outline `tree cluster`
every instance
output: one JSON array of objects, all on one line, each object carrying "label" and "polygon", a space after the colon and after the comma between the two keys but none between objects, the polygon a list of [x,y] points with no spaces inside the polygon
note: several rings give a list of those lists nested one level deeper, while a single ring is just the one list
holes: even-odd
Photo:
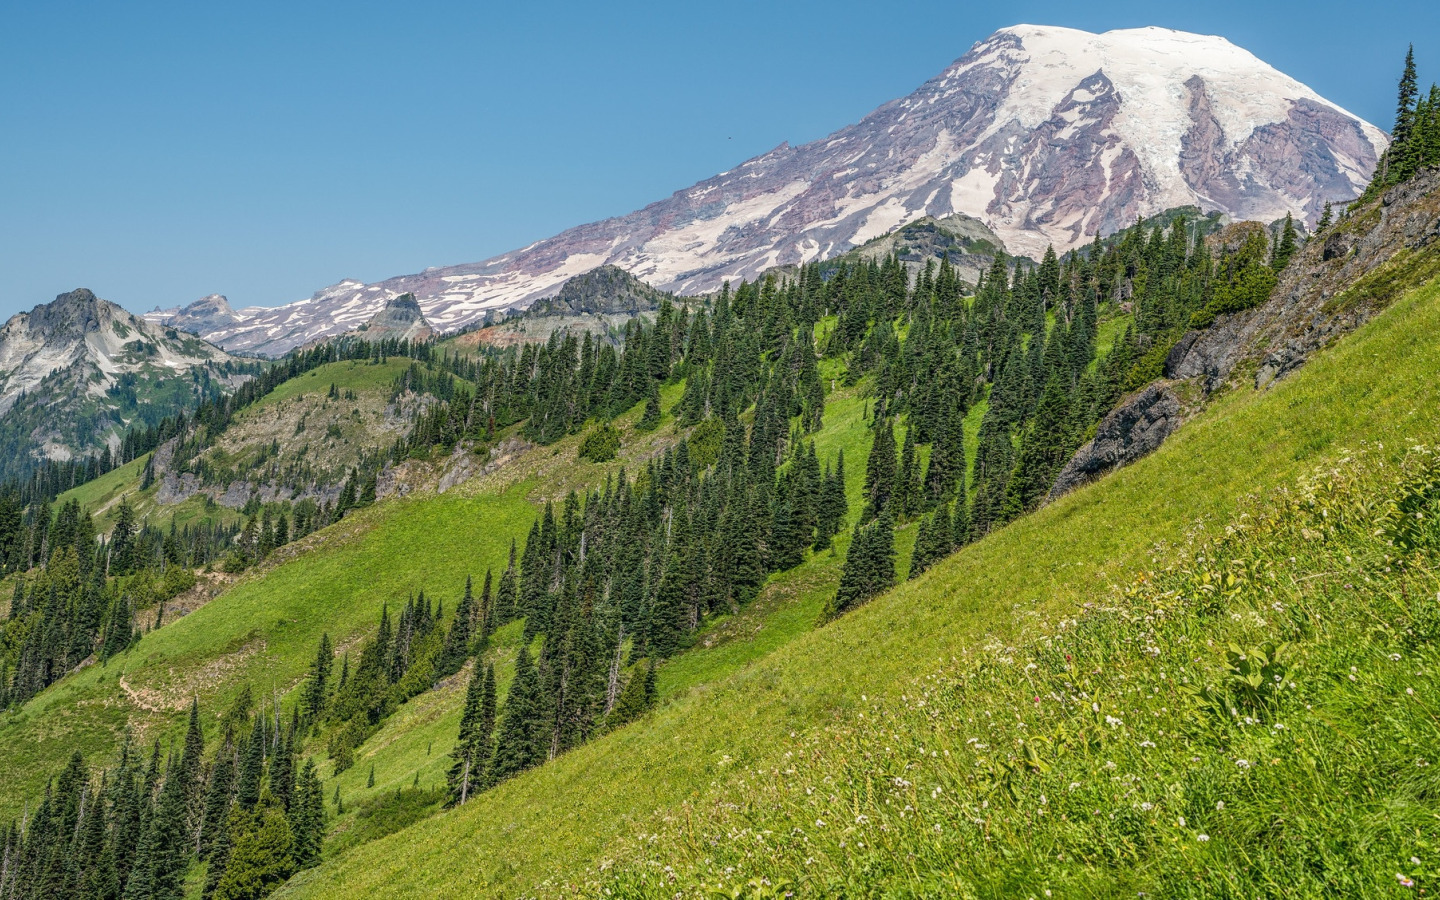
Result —
[{"label": "tree cluster", "polygon": [[33,813],[9,825],[0,841],[0,899],[23,900],[180,900],[188,870],[199,863],[205,866],[204,897],[225,900],[264,897],[296,871],[319,862],[325,815],[321,786],[312,760],[299,765],[295,727],[285,728],[262,714],[249,717],[247,692],[225,718],[227,729],[215,756],[205,760],[198,706],[193,704],[183,745],[163,755],[157,740],[147,760],[127,742],[115,767],[95,776],[78,750],[58,777],[51,782]]}]

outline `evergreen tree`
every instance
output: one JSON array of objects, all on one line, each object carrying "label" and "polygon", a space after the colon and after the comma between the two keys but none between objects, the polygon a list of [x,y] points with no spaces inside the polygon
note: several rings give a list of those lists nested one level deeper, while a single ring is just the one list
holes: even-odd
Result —
[{"label": "evergreen tree", "polygon": [[464,593],[456,611],[455,618],[446,634],[443,645],[435,665],[436,678],[446,677],[459,671],[470,653],[470,644],[475,616],[475,605],[472,593],[472,581],[467,575]]},{"label": "evergreen tree", "polygon": [[639,431],[652,431],[660,424],[661,412],[659,390],[659,382],[652,380],[648,380],[646,388],[646,401],[642,416],[635,427]]},{"label": "evergreen tree", "polygon": [[1277,242],[1276,248],[1272,258],[1272,268],[1278,273],[1284,269],[1297,250],[1297,234],[1291,214],[1287,211]]},{"label": "evergreen tree", "polygon": [[897,518],[906,519],[919,510],[921,479],[920,464],[915,443],[915,427],[907,427],[895,485],[895,511]]},{"label": "evergreen tree", "polygon": [[517,657],[515,675],[507,694],[504,717],[498,735],[493,766],[494,780],[502,780],[544,761],[546,754],[544,738],[543,701],[541,697],[538,673],[527,648],[522,647]]},{"label": "evergreen tree", "polygon": [[641,715],[653,704],[654,692],[655,666],[653,660],[646,659],[633,670],[606,720],[606,727],[611,728],[618,727],[636,719]]},{"label": "evergreen tree", "polygon": [[893,495],[896,470],[896,447],[893,426],[889,419],[877,417],[872,447],[867,463],[865,484],[866,506],[862,516],[862,521],[869,521],[880,515],[888,506]]},{"label": "evergreen tree", "polygon": [[307,758],[296,780],[295,795],[288,812],[289,823],[293,841],[293,857],[296,870],[310,868],[320,861],[322,842],[325,824],[325,813],[322,788],[314,761]]},{"label": "evergreen tree", "polygon": [[123,497],[117,513],[116,523],[111,532],[108,574],[116,576],[130,575],[134,564],[134,511]]},{"label": "evergreen tree", "polygon": [[230,837],[230,852],[223,876],[219,880],[213,893],[214,900],[259,900],[269,895],[295,872],[294,837],[284,812],[267,790],[253,811],[242,812],[233,821]]},{"label": "evergreen tree", "polygon": [[862,525],[857,524],[842,571],[839,588],[827,611],[828,616],[839,615],[889,588],[895,581],[894,556],[894,519],[887,510],[875,521]]},{"label": "evergreen tree", "polygon": [[469,682],[457,743],[451,755],[454,762],[447,776],[450,805],[463,804],[473,794],[487,786],[492,749],[491,744],[495,712],[495,688],[493,666],[477,667]]},{"label": "evergreen tree", "polygon": [[247,811],[253,808],[260,796],[265,752],[264,715],[257,715],[251,728],[250,733],[237,775],[236,798],[236,805]]},{"label": "evergreen tree", "polygon": [[302,693],[301,703],[307,723],[318,722],[327,704],[329,696],[329,682],[333,664],[334,651],[328,633],[322,634],[317,650],[316,656],[311,666],[308,678]]},{"label": "evergreen tree", "polygon": [[198,845],[198,853],[201,858],[207,858],[224,828],[231,805],[231,795],[235,777],[235,750],[231,736],[227,734],[214,762],[206,787],[202,807]]}]

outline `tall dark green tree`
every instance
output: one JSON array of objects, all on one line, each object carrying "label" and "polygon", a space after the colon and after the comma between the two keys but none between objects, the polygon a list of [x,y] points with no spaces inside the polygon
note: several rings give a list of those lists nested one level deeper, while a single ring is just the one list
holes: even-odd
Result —
[{"label": "tall dark green tree", "polygon": [[539,675],[527,647],[522,647],[517,657],[515,674],[506,697],[505,712],[497,739],[493,769],[495,781],[502,780],[541,763],[546,759],[546,736],[545,705],[540,689]]}]

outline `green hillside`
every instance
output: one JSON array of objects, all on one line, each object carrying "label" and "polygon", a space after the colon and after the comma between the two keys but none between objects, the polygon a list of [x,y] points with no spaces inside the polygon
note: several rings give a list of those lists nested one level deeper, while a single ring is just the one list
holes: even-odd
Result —
[{"label": "green hillside", "polygon": [[[143,742],[180,726],[191,699],[197,697],[217,717],[241,686],[249,683],[257,693],[287,693],[303,675],[321,634],[327,631],[342,648],[373,627],[383,604],[398,605],[408,595],[422,590],[453,607],[468,573],[478,578],[488,569],[503,570],[511,538],[522,538],[537,512],[536,501],[591,483],[663,445],[664,432],[630,441],[622,458],[606,466],[574,462],[575,437],[558,448],[538,448],[498,474],[444,494],[428,492],[359,510],[335,526],[283,550],[275,561],[247,574],[220,597],[191,614],[145,636],[136,648],[105,666],[91,666],[58,683],[18,711],[0,716],[0,756],[15,763],[0,769],[0,817],[15,814],[56,773],[55,765],[74,749],[103,760],[118,751],[127,728]],[[100,502],[138,484],[139,465],[132,464],[75,491],[81,500]]]},{"label": "green hillside", "polygon": [[[1365,449],[1369,460],[1394,465],[1413,445],[1432,441],[1440,422],[1440,349],[1432,339],[1440,327],[1440,285],[1411,293],[1355,335],[1267,392],[1236,391],[1226,395],[1154,455],[1003,529],[947,559],[930,572],[818,631],[804,635],[703,690],[680,694],[642,722],[582,747],[445,813],[300,874],[284,890],[284,896],[502,896],[597,892],[603,882],[622,895],[694,893],[710,878],[733,885],[763,876],[803,878],[807,867],[793,836],[783,846],[771,824],[788,821],[800,802],[778,785],[790,777],[820,790],[849,826],[864,817],[894,822],[902,809],[884,785],[895,777],[924,786],[942,777],[959,805],[980,796],[1009,810],[1030,795],[975,794],[968,757],[925,757],[927,781],[912,779],[894,753],[919,753],[914,739],[888,729],[842,740],[837,736],[869,717],[926,716],[915,705],[930,677],[958,660],[1017,645],[1114,596],[1141,571],[1176,561],[1193,528],[1215,538],[1252,500]],[[993,897],[1043,887],[1053,873],[1032,864],[1039,858],[1017,813],[1007,811],[995,853],[967,869],[952,856],[931,857],[919,832],[876,833],[864,850],[866,832],[818,841],[815,894],[845,871],[906,896],[952,896],[965,890]],[[1148,819],[1141,815],[1110,858],[1099,853],[1071,868],[1074,885],[1109,891],[1155,883],[1150,861],[1175,858]],[[1330,842],[1337,861],[1387,867],[1400,842],[1338,814],[1304,833]],[[949,690],[944,710],[953,746],[983,708],[1010,721],[1016,689],[1030,677],[1020,666],[996,682],[996,700],[969,701]],[[1401,799],[1367,792],[1395,787],[1395,778],[1336,762],[1367,797],[1356,809],[1371,817]],[[1308,639],[1329,649],[1367,610],[1339,608]],[[1308,718],[1306,727],[1349,731],[1377,710],[1355,706]],[[1314,810],[1314,791],[1337,783],[1319,776],[1276,801],[1301,816]],[[1196,669],[1212,679],[1225,671],[1224,648],[1197,652]],[[1081,752],[1073,764],[1103,778],[1103,754]],[[1208,859],[1221,866],[1241,866],[1244,845]],[[1269,860],[1240,874],[1274,877]],[[1426,734],[1407,722],[1400,731],[1411,742]],[[1416,657],[1417,678],[1430,678],[1427,658]],[[762,886],[737,890],[734,896],[768,896]],[[1254,605],[1244,596],[1233,600],[1237,617]],[[1220,833],[1235,841],[1245,833],[1243,822]],[[673,885],[662,866],[672,860],[681,883]],[[1304,560],[1305,567],[1337,562],[1325,556]],[[1196,746],[1211,767],[1216,748]],[[1123,765],[1143,770],[1130,749]],[[1392,872],[1373,893],[1394,888]],[[1242,803],[1238,815],[1265,816]],[[1331,675],[1317,670],[1314,691]],[[1351,527],[1342,539],[1363,544]],[[1312,891],[1324,872],[1303,883]]]},{"label": "green hillside", "polygon": [[[1191,419],[1158,453],[1046,506],[1055,475],[1119,404],[1129,409],[1201,312],[1247,312],[1281,287],[1364,277],[1417,285],[1426,265],[1381,265],[1399,236],[1372,222],[1380,248],[1334,263],[1312,244],[1292,264],[1237,228],[1220,249],[1192,239],[1185,220],[1124,234],[1098,252],[1011,270],[997,262],[971,295],[947,261],[911,277],[897,256],[769,279],[626,324],[621,344],[556,332],[545,343],[457,355],[444,345],[316,348],[276,364],[242,403],[206,409],[138,460],[41,508],[0,507],[16,576],[0,655],[0,816],[24,821],[4,837],[32,885],[60,863],[115,877],[136,898],[188,896],[259,896],[282,884],[290,896],[777,895],[1007,896],[1050,889],[1184,893],[1206,865],[1219,866],[1238,896],[1261,892],[1299,859],[1286,841],[1323,847],[1305,891],[1343,891],[1424,850],[1424,775],[1400,777],[1396,754],[1359,753],[1332,740],[1383,718],[1394,748],[1429,747],[1428,725],[1379,694],[1346,694],[1345,653],[1427,630],[1422,609],[1375,598],[1435,594],[1427,527],[1379,519],[1392,498],[1427,522],[1430,482],[1396,480],[1395,465],[1435,433],[1440,284],[1421,288],[1266,392],[1241,375],[1213,396],[1176,384]],[[1266,795],[1304,826],[1257,825],[1255,797],[1217,819],[1184,797],[1213,797],[1201,775],[1260,759],[1255,722],[1306,731],[1313,778],[1271,762],[1293,793]],[[166,615],[156,583],[206,581]],[[1208,855],[1180,847],[1181,817],[1204,824]],[[1293,672],[1305,691],[1272,699],[1261,687]],[[1332,467],[1342,475],[1300,486],[1301,503],[1273,493]],[[1387,534],[1406,541],[1407,559],[1385,558]],[[1263,860],[1223,854],[1243,836]],[[274,498],[310,485],[324,489],[299,503]],[[1407,644],[1426,677],[1428,644]],[[75,852],[82,824],[95,853]],[[1373,584],[1361,599],[1336,584]],[[106,801],[82,812],[93,784]]]}]

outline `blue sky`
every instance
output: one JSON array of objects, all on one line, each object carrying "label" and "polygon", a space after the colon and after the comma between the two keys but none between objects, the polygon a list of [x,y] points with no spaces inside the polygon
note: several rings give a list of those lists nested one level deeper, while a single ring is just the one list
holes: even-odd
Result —
[{"label": "blue sky", "polygon": [[1440,2],[1132,2],[878,3],[452,3],[34,3],[4,0],[0,34],[0,317],[82,285],[135,311],[189,302],[212,291],[227,294],[236,306],[288,303],[347,276],[369,281],[439,265],[478,261],[581,223],[629,211],[780,144],[819,138],[916,87],[999,27],[1025,21],[1093,30],[1154,25],[1222,35],[1384,129],[1392,122],[1395,84],[1407,41],[1415,40],[1423,84],[1440,77]]}]

